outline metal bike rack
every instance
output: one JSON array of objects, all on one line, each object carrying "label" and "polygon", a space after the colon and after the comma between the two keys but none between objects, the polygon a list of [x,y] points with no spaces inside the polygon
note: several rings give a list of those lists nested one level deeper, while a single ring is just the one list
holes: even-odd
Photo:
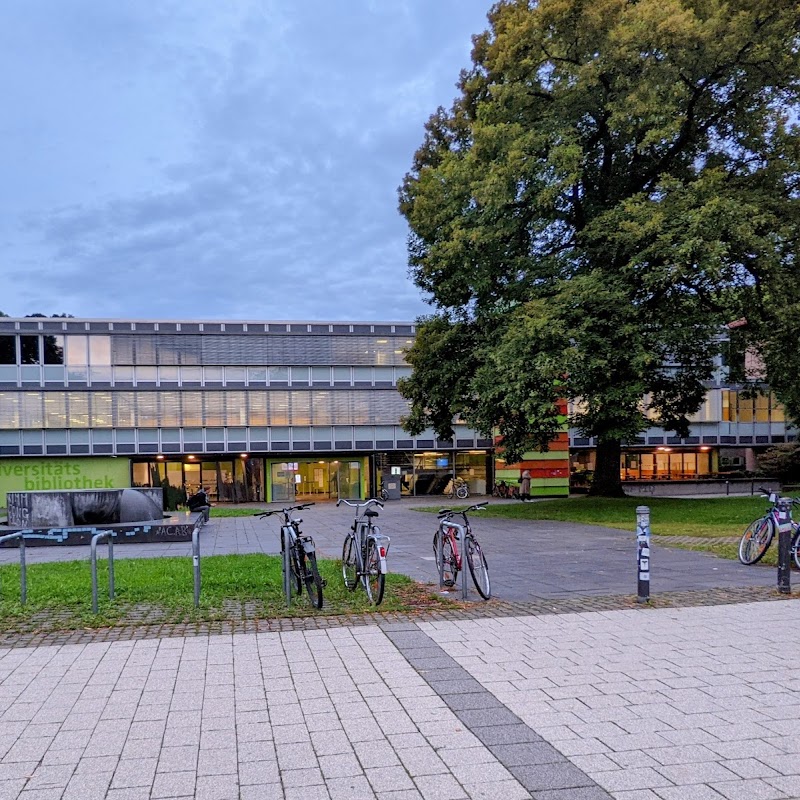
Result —
[{"label": "metal bike rack", "polygon": [[97,559],[97,543],[102,539],[107,539],[108,547],[109,592],[109,599],[114,600],[114,570],[113,547],[113,539],[117,534],[113,531],[102,531],[97,533],[92,537],[90,547],[91,570],[92,582],[92,610],[96,615],[98,611]]},{"label": "metal bike rack", "polygon": [[20,577],[21,601],[21,605],[25,605],[27,600],[26,556],[25,545],[25,536],[24,532],[17,532],[0,537],[0,544],[6,541],[10,541],[15,539],[19,540]]},{"label": "metal bike rack", "polygon": [[193,568],[194,590],[194,608],[199,607],[200,594],[201,590],[200,548],[200,543],[199,539],[200,531],[206,521],[202,512],[195,523],[192,533],[192,556]]},{"label": "metal bike rack", "polygon": [[283,526],[281,529],[282,548],[283,564],[283,586],[287,607],[291,607],[291,564],[290,541],[290,534]]}]

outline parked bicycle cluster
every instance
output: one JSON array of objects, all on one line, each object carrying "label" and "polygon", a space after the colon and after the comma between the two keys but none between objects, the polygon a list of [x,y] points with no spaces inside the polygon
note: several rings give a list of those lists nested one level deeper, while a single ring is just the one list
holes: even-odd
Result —
[{"label": "parked bicycle cluster", "polygon": [[[376,522],[384,503],[374,498],[358,503],[340,498],[337,507],[343,504],[355,509],[354,519],[343,541],[341,567],[344,586],[353,592],[361,585],[370,603],[376,606],[384,599],[390,538],[382,533]],[[491,594],[487,561],[471,528],[467,513],[485,509],[488,503],[484,502],[462,511],[443,509],[438,514],[440,522],[434,537],[434,551],[441,585],[454,586],[459,572],[464,570],[463,555],[480,596],[487,600]],[[293,595],[302,595],[304,588],[313,607],[321,610],[324,601],[323,593],[326,583],[319,573],[314,539],[301,531],[302,519],[291,514],[312,507],[314,503],[303,504],[260,512],[253,515],[263,519],[274,515],[280,517],[280,538],[283,584],[289,602]],[[453,521],[454,516],[460,516],[464,523]]]},{"label": "parked bicycle cluster", "polygon": [[791,526],[792,535],[791,544],[791,555],[796,567],[800,570],[800,524],[792,518],[791,511],[794,506],[800,505],[800,497],[782,497],[776,492],[759,487],[763,497],[767,499],[771,505],[762,516],[750,523],[745,530],[739,543],[738,552],[740,562],[747,565],[754,564],[761,560],[768,550],[780,525],[781,505],[785,507],[788,512],[788,522]]}]

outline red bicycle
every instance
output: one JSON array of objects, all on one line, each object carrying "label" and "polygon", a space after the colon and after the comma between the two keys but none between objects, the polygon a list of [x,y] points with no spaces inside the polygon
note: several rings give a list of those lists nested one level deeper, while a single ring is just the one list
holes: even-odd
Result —
[{"label": "red bicycle", "polygon": [[[474,585],[482,598],[489,599],[491,595],[491,588],[487,561],[480,545],[473,533],[466,513],[486,509],[487,501],[472,506],[461,512],[443,508],[438,514],[440,523],[433,539],[433,546],[437,567],[443,583],[447,586],[454,586],[459,572],[463,569],[463,560],[462,553],[466,553],[466,560]],[[457,514],[463,518],[463,524],[452,521]],[[459,541],[463,542],[463,551],[459,551]]]}]

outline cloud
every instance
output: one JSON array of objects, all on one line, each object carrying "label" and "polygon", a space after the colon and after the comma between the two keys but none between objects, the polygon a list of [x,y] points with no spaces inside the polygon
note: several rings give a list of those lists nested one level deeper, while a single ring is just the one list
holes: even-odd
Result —
[{"label": "cloud", "polygon": [[[153,6],[121,1],[102,5],[84,0],[75,16],[56,11],[57,0],[40,0],[33,20],[15,22],[31,37],[44,29],[55,53],[83,53],[64,60],[59,84],[57,63],[46,63],[32,81],[41,88],[53,77],[57,85],[73,85],[84,116],[67,114],[64,96],[50,99],[67,121],[51,120],[30,145],[36,147],[63,128],[67,140],[58,142],[55,155],[27,176],[23,165],[6,163],[6,174],[25,189],[17,197],[7,188],[0,198],[5,217],[0,233],[6,247],[4,312],[19,314],[41,309],[66,310],[79,316],[317,319],[408,319],[426,311],[419,292],[407,279],[405,222],[397,213],[396,190],[422,137],[423,123],[437,105],[450,103],[459,69],[468,63],[469,36],[483,27],[487,3],[474,0],[416,0],[392,4],[355,0],[343,6],[317,0],[299,4],[252,2],[156,2]],[[18,135],[27,125],[23,116],[6,152],[35,156]],[[27,61],[23,47],[0,58],[0,66],[20,70]],[[21,5],[12,5],[11,13],[24,16]],[[106,99],[111,113],[96,105]]]}]

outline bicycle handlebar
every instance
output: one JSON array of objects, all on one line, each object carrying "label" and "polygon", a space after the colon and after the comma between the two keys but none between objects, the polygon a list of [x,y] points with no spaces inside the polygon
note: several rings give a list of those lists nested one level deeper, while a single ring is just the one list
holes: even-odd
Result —
[{"label": "bicycle handlebar", "polygon": [[315,505],[315,503],[311,502],[286,508],[269,510],[270,511],[258,512],[252,515],[256,517],[262,518],[277,514],[283,514],[287,517],[289,513],[294,510],[305,510]]},{"label": "bicycle handlebar", "polygon": [[376,499],[372,498],[364,502],[365,503],[352,502],[341,497],[336,504],[337,508],[338,506],[343,503],[348,506],[357,508],[357,509],[362,507],[365,509],[372,504],[376,504],[382,508],[384,507],[384,503]]},{"label": "bicycle handlebar", "polygon": [[462,515],[466,521],[466,514],[474,511],[485,510],[488,505],[488,501],[482,501],[484,502],[473,505],[462,511],[458,511],[449,509],[441,509],[437,515],[439,519],[445,519],[457,514]]}]

